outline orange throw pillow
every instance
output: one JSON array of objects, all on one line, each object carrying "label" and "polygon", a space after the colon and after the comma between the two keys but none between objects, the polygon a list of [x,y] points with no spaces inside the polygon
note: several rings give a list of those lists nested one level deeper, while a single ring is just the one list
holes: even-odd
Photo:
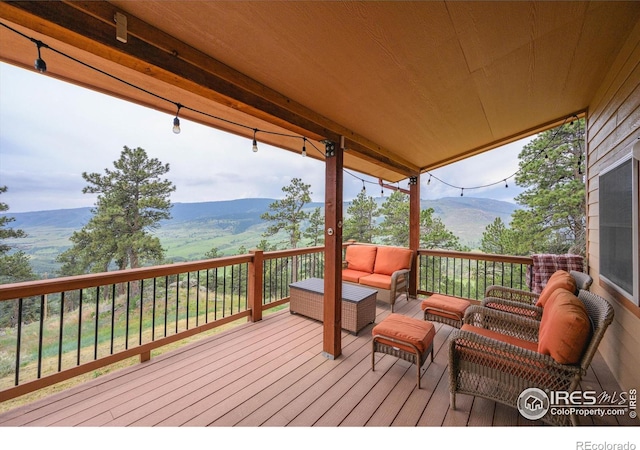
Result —
[{"label": "orange throw pillow", "polygon": [[559,270],[552,275],[543,289],[536,303],[536,306],[544,308],[551,295],[556,289],[561,288],[566,290],[572,293],[576,293],[577,287],[574,278],[567,272],[563,270]]},{"label": "orange throw pillow", "polygon": [[585,349],[592,331],[591,323],[584,304],[571,292],[560,288],[550,297],[544,310],[540,326],[538,345],[538,352],[550,356],[560,364],[575,364],[579,362]]},{"label": "orange throw pillow", "polygon": [[378,248],[375,262],[374,273],[378,274],[391,275],[398,270],[411,268],[412,251],[408,249],[395,247],[388,247],[380,246]]},{"label": "orange throw pillow", "polygon": [[368,245],[349,245],[346,249],[346,254],[345,258],[348,265],[348,269],[365,272],[373,273],[374,265],[376,258],[377,247]]}]

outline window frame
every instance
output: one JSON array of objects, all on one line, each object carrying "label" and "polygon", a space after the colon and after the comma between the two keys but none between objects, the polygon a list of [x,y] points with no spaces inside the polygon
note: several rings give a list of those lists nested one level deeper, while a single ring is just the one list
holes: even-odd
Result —
[{"label": "window frame", "polygon": [[[631,263],[632,263],[632,292],[629,292],[600,272],[600,276],[610,287],[625,297],[631,300],[635,306],[640,306],[640,210],[640,138],[626,151],[623,156],[610,165],[600,171],[598,177],[600,186],[602,186],[602,177],[613,170],[630,161],[631,167],[631,206],[632,212],[631,223],[632,245]],[[599,217],[602,222],[602,201],[605,199],[600,198]],[[602,245],[602,225],[599,226],[599,239],[600,245]],[[601,247],[600,252],[601,262],[604,255]]]}]

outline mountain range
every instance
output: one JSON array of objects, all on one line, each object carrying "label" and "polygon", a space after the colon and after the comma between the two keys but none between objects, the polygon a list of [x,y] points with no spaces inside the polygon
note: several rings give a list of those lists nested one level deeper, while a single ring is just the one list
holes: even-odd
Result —
[{"label": "mountain range", "polygon": [[[204,257],[204,253],[215,247],[223,254],[236,254],[241,247],[253,248],[263,239],[262,235],[267,225],[260,217],[275,199],[253,198],[222,201],[191,203],[174,203],[171,212],[172,218],[161,222],[160,227],[153,232],[160,238],[168,259],[176,261],[194,260]],[[57,268],[56,256],[70,246],[69,237],[87,223],[92,215],[92,207],[16,213],[7,212],[2,213],[16,219],[7,226],[25,231],[28,236],[10,243],[30,255],[33,268],[38,273],[54,272]],[[507,224],[518,206],[511,203],[489,199],[470,197],[449,197],[433,200],[421,200],[421,208],[434,208],[434,214],[442,220],[449,230],[459,237],[462,243],[472,248],[477,248],[485,227],[499,217]],[[324,208],[324,203],[308,203],[306,209],[311,210],[317,207]],[[382,204],[385,198],[377,198],[378,204]],[[344,206],[345,216],[349,205],[348,201]]]}]

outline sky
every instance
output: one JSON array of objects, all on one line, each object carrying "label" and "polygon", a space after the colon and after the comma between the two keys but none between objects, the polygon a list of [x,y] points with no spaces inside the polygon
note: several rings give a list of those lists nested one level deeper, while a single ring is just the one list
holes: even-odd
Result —
[{"label": "sky", "polygon": [[[259,143],[257,153],[252,152],[250,140],[182,119],[180,135],[172,132],[173,116],[54,79],[44,74],[0,63],[0,185],[9,187],[0,200],[9,206],[9,213],[74,208],[94,205],[96,196],[81,193],[86,184],[82,172],[97,172],[103,174],[106,168],[112,169],[124,146],[144,148],[149,157],[170,165],[167,177],[177,187],[171,198],[172,203],[185,203],[227,200],[242,198],[283,198],[282,188],[296,176],[311,186],[312,202],[324,202],[324,164],[320,161]],[[428,184],[428,173],[421,176],[421,199],[460,196],[461,191],[447,185],[465,187],[465,197],[482,197],[511,202],[520,191],[512,177],[508,181],[509,189],[502,180],[512,176],[518,169],[518,153],[530,139],[525,139],[475,157],[432,171],[432,180]],[[346,201],[354,199],[362,188],[364,178],[368,194],[377,198],[382,193],[377,179],[349,170],[344,175],[344,197]],[[497,182],[492,188],[474,188]],[[407,180],[399,183],[400,187],[407,188]]]}]

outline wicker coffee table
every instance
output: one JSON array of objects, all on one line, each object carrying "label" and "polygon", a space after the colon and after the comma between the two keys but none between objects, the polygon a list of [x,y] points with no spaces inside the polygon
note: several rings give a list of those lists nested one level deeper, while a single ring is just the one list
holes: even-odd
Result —
[{"label": "wicker coffee table", "polygon": [[[375,322],[377,290],[342,283],[342,328],[356,335],[361,330],[369,324]],[[323,321],[324,292],[324,279],[311,278],[290,284],[290,313],[299,314],[316,320]]]}]

